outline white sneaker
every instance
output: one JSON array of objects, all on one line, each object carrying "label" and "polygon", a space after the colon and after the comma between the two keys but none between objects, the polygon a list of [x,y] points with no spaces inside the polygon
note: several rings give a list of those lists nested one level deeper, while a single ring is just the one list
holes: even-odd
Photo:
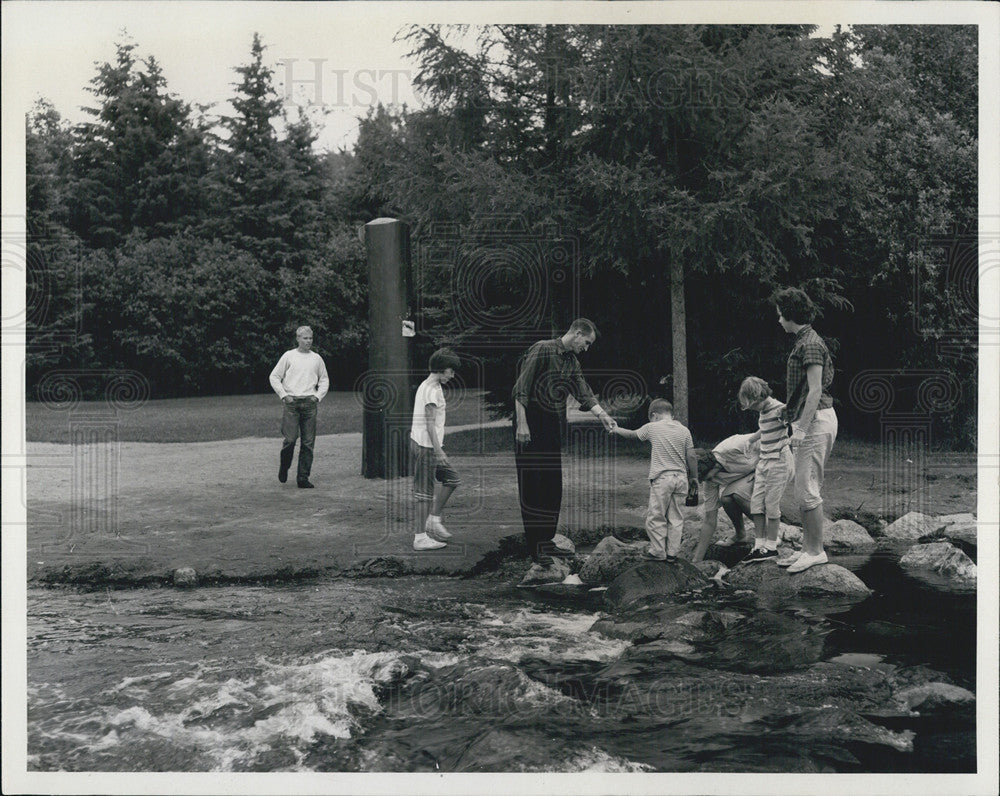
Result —
[{"label": "white sneaker", "polygon": [[789,566],[787,571],[790,573],[795,573],[803,571],[813,566],[828,563],[828,558],[824,550],[817,555],[811,555],[802,553],[794,563]]},{"label": "white sneaker", "polygon": [[429,516],[425,524],[425,532],[435,539],[442,540],[450,539],[452,536],[443,525],[439,517]]},{"label": "white sneaker", "polygon": [[780,559],[776,561],[777,566],[782,567],[787,567],[795,563],[803,554],[801,551],[799,552],[793,553],[789,556]]},{"label": "white sneaker", "polygon": [[413,549],[417,551],[422,551],[438,549],[442,548],[446,546],[445,542],[438,541],[431,538],[424,534],[414,535],[413,545]]}]

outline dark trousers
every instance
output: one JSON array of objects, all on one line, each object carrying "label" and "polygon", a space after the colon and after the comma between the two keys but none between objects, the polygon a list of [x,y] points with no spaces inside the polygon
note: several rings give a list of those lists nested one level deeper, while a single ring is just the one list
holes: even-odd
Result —
[{"label": "dark trousers", "polygon": [[283,413],[281,427],[283,442],[280,457],[281,467],[286,470],[290,468],[297,439],[301,432],[301,444],[298,461],[297,478],[299,482],[308,480],[313,460],[316,432],[316,422],[318,401],[311,397],[302,397],[283,404]]},{"label": "dark trousers", "polygon": [[526,409],[526,417],[532,441],[523,445],[515,441],[515,460],[517,473],[520,508],[526,543],[531,557],[537,559],[552,542],[558,523],[562,494],[560,415],[539,410],[530,405]]}]

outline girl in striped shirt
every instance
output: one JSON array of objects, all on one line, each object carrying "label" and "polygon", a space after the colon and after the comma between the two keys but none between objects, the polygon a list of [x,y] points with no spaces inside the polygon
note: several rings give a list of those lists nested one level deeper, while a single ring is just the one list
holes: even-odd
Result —
[{"label": "girl in striped shirt", "polygon": [[739,403],[744,410],[758,410],[759,430],[750,439],[760,441],[760,455],[755,472],[753,493],[751,499],[751,514],[755,527],[755,546],[743,562],[754,562],[777,558],[778,536],[781,515],[780,502],[785,489],[794,475],[794,459],[789,446],[789,435],[786,405],[773,398],[768,384],[762,379],[750,376],[744,380],[739,391]]}]

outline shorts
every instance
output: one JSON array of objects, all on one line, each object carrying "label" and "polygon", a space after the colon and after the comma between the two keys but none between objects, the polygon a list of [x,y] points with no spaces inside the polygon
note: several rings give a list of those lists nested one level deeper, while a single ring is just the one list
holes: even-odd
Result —
[{"label": "shorts", "polygon": [[802,511],[812,510],[822,505],[821,490],[824,478],[825,463],[829,456],[836,438],[838,429],[838,419],[834,409],[830,407],[816,412],[815,416],[795,454],[795,497]]},{"label": "shorts", "polygon": [[780,503],[785,490],[794,475],[794,459],[789,448],[785,447],[778,459],[760,459],[755,473],[753,492],[750,503],[752,515],[764,515],[769,519],[779,519],[781,515]]},{"label": "shorts", "polygon": [[754,473],[751,472],[727,484],[720,484],[716,481],[710,480],[705,482],[705,494],[704,509],[705,513],[720,509],[720,499],[729,496],[736,496],[741,498],[749,504],[752,496],[754,481]]},{"label": "shorts", "polygon": [[410,442],[411,464],[414,479],[413,486],[414,498],[418,501],[432,501],[434,494],[434,484],[435,480],[444,485],[457,487],[461,482],[459,475],[450,465],[436,463],[434,449],[420,445],[411,438]]}]

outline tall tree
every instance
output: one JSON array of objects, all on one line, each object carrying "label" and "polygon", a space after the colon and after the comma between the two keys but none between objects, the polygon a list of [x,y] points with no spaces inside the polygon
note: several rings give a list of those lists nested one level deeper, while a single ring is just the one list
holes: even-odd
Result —
[{"label": "tall tree", "polygon": [[311,149],[316,137],[307,116],[288,122],[273,84],[273,69],[264,63],[265,48],[258,34],[254,34],[250,62],[235,69],[241,77],[232,104],[236,113],[221,120],[228,134],[219,163],[219,182],[213,231],[236,246],[251,253],[272,273],[283,267],[300,270],[323,235],[322,203],[324,180],[318,157]]},{"label": "tall tree", "polygon": [[119,43],[114,63],[101,64],[89,90],[98,100],[97,107],[83,109],[94,118],[76,130],[74,203],[71,226],[91,246],[116,246],[135,229],[150,237],[166,236],[201,221],[205,205],[205,192],[209,158],[205,129],[192,120],[190,106],[166,93],[166,81],[156,60],[151,56],[140,64],[134,56],[135,44]]}]

